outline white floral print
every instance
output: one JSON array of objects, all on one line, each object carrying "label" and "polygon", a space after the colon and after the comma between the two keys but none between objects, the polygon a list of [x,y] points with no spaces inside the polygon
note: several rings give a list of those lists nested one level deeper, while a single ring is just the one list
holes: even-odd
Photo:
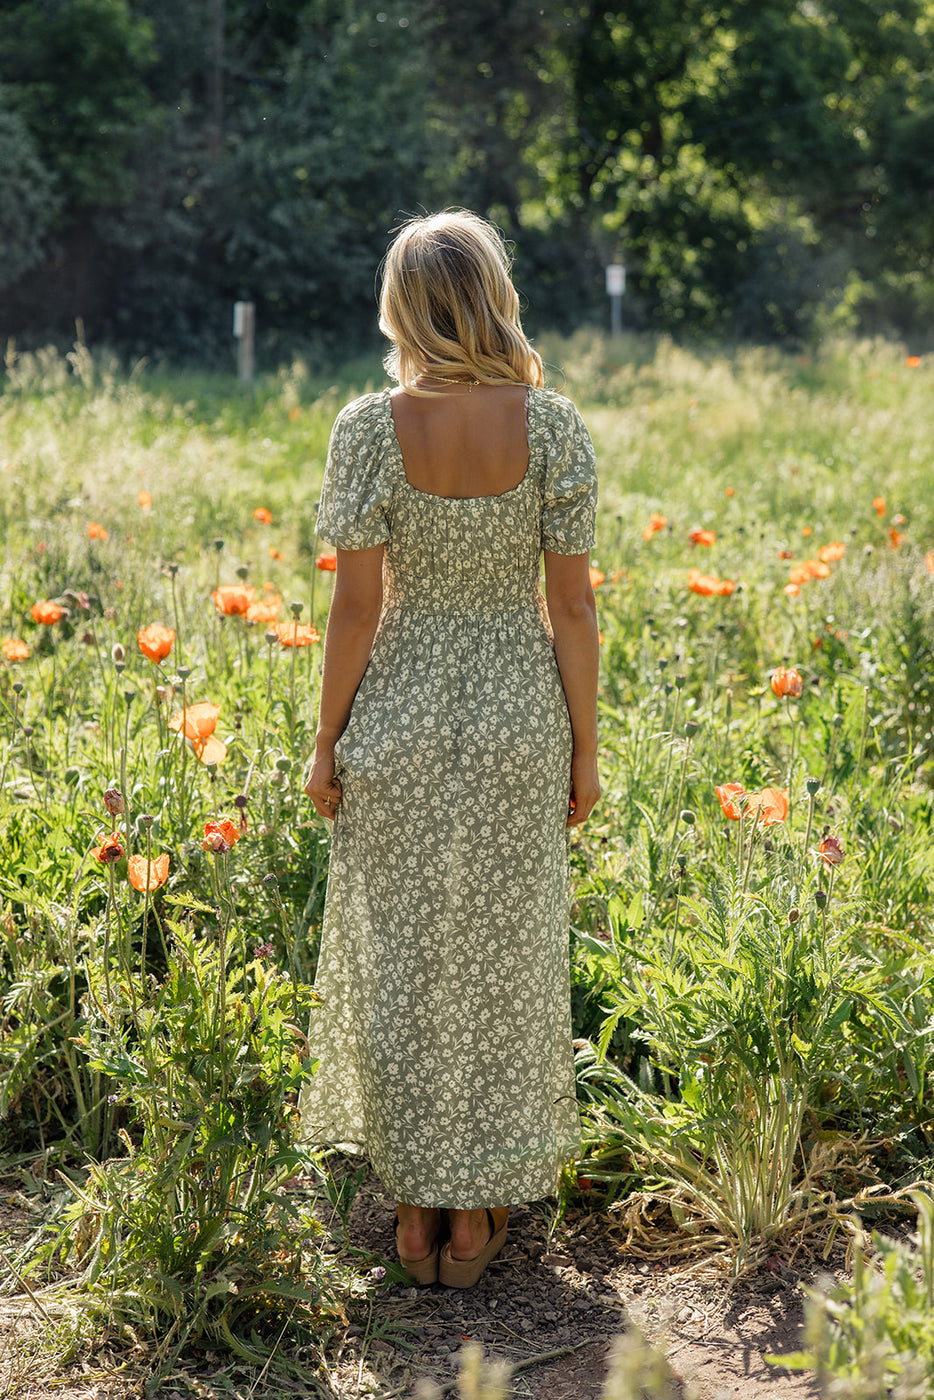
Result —
[{"label": "white floral print", "polygon": [[540,589],[541,550],[575,555],[591,548],[597,494],[592,444],[574,405],[553,391],[528,390],[529,467],[523,481],[502,495],[459,499],[429,495],[407,483],[387,391],[362,397],[341,411],[332,434],[319,517],[320,536],[343,550],[385,544],[384,607],[373,650],[335,756],[344,797],[335,820],[311,1046],[320,1066],[301,1096],[301,1135],[306,1144],[338,1143],[366,1152],[385,1188],[401,1201],[424,1206],[472,1208],[531,1200],[553,1192],[558,1166],[580,1150],[569,1011],[567,816],[571,749],[570,725]]}]

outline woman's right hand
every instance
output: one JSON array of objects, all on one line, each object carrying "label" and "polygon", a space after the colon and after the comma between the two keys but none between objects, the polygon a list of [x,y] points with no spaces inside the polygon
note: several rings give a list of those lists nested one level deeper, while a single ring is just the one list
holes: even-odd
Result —
[{"label": "woman's right hand", "polygon": [[572,757],[569,813],[566,824],[569,827],[584,824],[601,796],[596,756],[587,757],[576,754]]},{"label": "woman's right hand", "polygon": [[316,752],[304,790],[311,799],[317,812],[328,820],[333,820],[342,796],[341,785],[334,775],[335,764],[333,752]]}]

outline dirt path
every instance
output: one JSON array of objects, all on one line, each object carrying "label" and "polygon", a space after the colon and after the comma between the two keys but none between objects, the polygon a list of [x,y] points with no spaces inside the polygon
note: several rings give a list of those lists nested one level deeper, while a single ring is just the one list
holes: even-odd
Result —
[{"label": "dirt path", "polygon": [[[609,1343],[634,1323],[665,1351],[677,1376],[693,1384],[701,1400],[816,1400],[817,1388],[804,1377],[767,1365],[764,1354],[789,1352],[798,1346],[802,1312],[801,1283],[812,1281],[813,1273],[795,1274],[774,1261],[756,1277],[730,1289],[725,1281],[691,1281],[622,1254],[611,1218],[573,1213],[551,1235],[552,1211],[546,1203],[513,1209],[508,1245],[475,1289],[465,1291],[392,1285],[348,1306],[347,1326],[337,1331],[327,1351],[325,1368],[302,1388],[213,1353],[190,1356],[152,1395],[168,1400],[262,1400],[297,1395],[355,1400],[415,1400],[429,1382],[445,1388],[457,1375],[459,1354],[467,1342],[479,1343],[486,1355],[521,1368],[512,1379],[513,1400],[601,1400]],[[8,1297],[0,1318],[0,1400],[121,1400],[144,1395],[145,1360],[101,1343],[90,1354],[66,1365],[25,1344],[28,1330],[17,1300]],[[369,1180],[355,1199],[350,1216],[350,1238],[356,1246],[393,1259],[393,1203]]]}]

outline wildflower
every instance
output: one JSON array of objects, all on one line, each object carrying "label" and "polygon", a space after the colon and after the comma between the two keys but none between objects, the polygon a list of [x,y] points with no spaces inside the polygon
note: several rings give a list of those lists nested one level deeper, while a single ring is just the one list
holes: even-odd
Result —
[{"label": "wildflower", "polygon": [[30,652],[29,648],[20,638],[8,638],[3,640],[0,650],[5,658],[11,662],[19,662],[28,659]]},{"label": "wildflower", "polygon": [[795,552],[784,547],[779,553],[778,557],[782,560],[787,560],[795,558]]},{"label": "wildflower", "polygon": [[710,547],[715,543],[716,535],[714,531],[696,528],[690,532],[689,538],[693,546],[698,546]]},{"label": "wildflower", "polygon": [[725,493],[728,498],[732,498],[734,495],[734,488],[731,486],[727,486],[725,489]]},{"label": "wildflower", "polygon": [[324,571],[335,571],[337,567],[337,557],[336,553],[323,553],[316,559],[316,565],[319,570]]},{"label": "wildflower", "polygon": [[300,624],[296,626],[294,623],[282,622],[275,625],[275,632],[281,646],[286,647],[302,647],[316,643],[320,640],[317,630],[309,624]]},{"label": "wildflower", "polygon": [[794,668],[778,667],[771,677],[771,687],[776,697],[800,697],[803,690],[803,682],[800,673]]},{"label": "wildflower", "polygon": [[152,504],[152,495],[147,491],[140,491],[138,494],[138,501],[139,507],[143,510],[147,510],[151,508]]},{"label": "wildflower", "polygon": [[688,572],[687,585],[688,589],[703,596],[729,596],[735,589],[735,582],[728,579],[721,579],[713,575],[704,575],[694,568]]},{"label": "wildflower", "polygon": [[272,513],[265,507],[256,507],[253,512],[254,519],[263,524],[272,525]]},{"label": "wildflower", "polygon": [[642,533],[645,540],[650,540],[654,534],[664,529],[668,523],[667,517],[657,512],[653,512],[650,517],[650,523],[644,528]]},{"label": "wildflower", "polygon": [[906,357],[905,362],[906,367],[914,369],[919,367],[921,363],[921,358],[917,355],[910,355]]},{"label": "wildflower", "polygon": [[211,596],[219,613],[226,615],[244,615],[247,611],[254,598],[255,589],[242,583],[228,585],[223,585],[214,590]]},{"label": "wildflower", "polygon": [[157,664],[164,660],[170,652],[175,639],[175,631],[161,624],[153,624],[137,631],[138,646],[143,655],[152,662]]},{"label": "wildflower", "polygon": [[873,498],[872,505],[877,515],[881,517],[885,515],[886,505],[884,497],[878,496]]},{"label": "wildflower", "polygon": [[276,560],[282,560],[284,557],[282,553],[273,546],[270,546],[268,550],[269,557]]},{"label": "wildflower", "polygon": [[927,571],[934,576],[934,549],[927,552],[925,559],[925,564]]},{"label": "wildflower", "polygon": [[907,519],[903,513],[896,513],[892,518],[891,522],[894,526],[899,527],[907,524]]},{"label": "wildflower", "polygon": [[124,810],[124,798],[122,792],[117,788],[107,788],[103,794],[103,799],[104,805],[108,813],[112,816],[119,816]]},{"label": "wildflower", "polygon": [[742,807],[738,804],[746,799],[746,793],[741,784],[731,783],[715,787],[715,791],[721,806],[724,816],[731,820],[739,820],[742,815]]},{"label": "wildflower", "polygon": [[835,541],[821,547],[818,551],[818,556],[821,561],[828,564],[837,561],[843,557],[846,547],[844,542]]},{"label": "wildflower", "polygon": [[177,731],[182,731],[191,741],[194,752],[204,764],[221,762],[227,753],[226,745],[214,738],[213,734],[221,708],[205,701],[178,711],[169,721],[169,727]]},{"label": "wildflower", "polygon": [[800,593],[800,584],[796,582],[790,582],[785,585],[783,590],[785,594],[791,597],[797,597]]},{"label": "wildflower", "polygon": [[594,589],[604,583],[606,575],[597,568],[591,567],[589,570],[590,583]]},{"label": "wildflower", "polygon": [[36,623],[51,625],[58,621],[64,614],[65,609],[58,604],[51,601],[41,601],[33,604],[31,610],[31,616]]},{"label": "wildflower", "polygon": [[120,861],[124,855],[123,847],[116,833],[104,832],[99,832],[96,838],[96,846],[91,853],[102,864],[114,864]]},{"label": "wildflower", "polygon": [[812,533],[812,527],[808,526],[804,526],[801,532],[803,537],[809,537]]},{"label": "wildflower", "polygon": [[844,851],[838,838],[828,834],[821,841],[818,848],[819,854],[825,864],[835,866],[841,863],[844,858]]},{"label": "wildflower", "polygon": [[280,594],[251,603],[245,614],[248,621],[259,623],[274,623],[282,606],[282,598]]},{"label": "wildflower", "polygon": [[105,527],[95,522],[89,522],[87,527],[89,539],[98,539],[103,542],[108,539],[108,532]]},{"label": "wildflower", "polygon": [[223,819],[219,822],[210,821],[205,824],[202,845],[206,851],[216,854],[227,854],[239,839],[240,834],[238,829],[229,819]]},{"label": "wildflower", "polygon": [[757,811],[759,822],[768,827],[786,819],[788,810],[788,792],[784,789],[777,789],[773,787],[765,787],[758,793],[749,795],[748,800],[749,811]]},{"label": "wildflower", "polygon": [[890,546],[895,549],[899,548],[905,537],[904,533],[900,532],[893,527],[888,531]]},{"label": "wildflower", "polygon": [[269,957],[273,950],[273,946],[271,942],[266,942],[257,946],[253,950],[253,957],[258,960],[263,960]]},{"label": "wildflower", "polygon": [[809,571],[810,577],[815,578],[823,578],[828,577],[830,573],[830,569],[828,564],[822,560],[818,559],[812,559],[805,561],[804,565]]},{"label": "wildflower", "polygon": [[798,587],[803,584],[809,582],[812,577],[811,571],[807,564],[793,566],[789,572],[789,584]]},{"label": "wildflower", "polygon": [[170,856],[164,852],[151,861],[140,855],[130,855],[128,862],[128,876],[130,884],[141,893],[152,892],[165,884],[169,874]]}]

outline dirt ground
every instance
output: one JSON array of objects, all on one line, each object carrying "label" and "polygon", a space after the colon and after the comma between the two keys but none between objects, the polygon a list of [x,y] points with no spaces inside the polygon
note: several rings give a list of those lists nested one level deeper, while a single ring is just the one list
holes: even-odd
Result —
[{"label": "dirt ground", "polygon": [[[27,1299],[17,1290],[1,1256],[3,1306],[0,1312],[0,1400],[121,1400],[148,1395],[165,1400],[254,1400],[295,1395],[343,1400],[416,1400],[431,1382],[450,1396],[460,1353],[467,1342],[479,1343],[486,1356],[516,1367],[511,1383],[513,1400],[601,1400],[609,1343],[634,1323],[665,1352],[675,1373],[702,1400],[816,1400],[819,1391],[807,1377],[768,1364],[766,1353],[784,1354],[799,1347],[804,1285],[812,1283],[827,1265],[790,1269],[775,1257],[751,1278],[730,1286],[726,1277],[692,1277],[623,1254],[613,1216],[573,1212],[555,1227],[552,1202],[513,1208],[508,1245],[472,1291],[389,1283],[349,1309],[347,1325],[332,1338],[323,1367],[310,1370],[305,1384],[285,1381],[214,1353],[190,1355],[157,1389],[146,1387],[144,1359],[108,1347],[105,1339],[67,1363],[28,1343],[36,1328]],[[354,1200],[349,1222],[352,1243],[388,1260],[393,1259],[393,1204],[370,1179]],[[0,1244],[8,1252],[26,1226],[9,1211],[0,1216]],[[338,1222],[333,1248],[340,1249]]]}]

